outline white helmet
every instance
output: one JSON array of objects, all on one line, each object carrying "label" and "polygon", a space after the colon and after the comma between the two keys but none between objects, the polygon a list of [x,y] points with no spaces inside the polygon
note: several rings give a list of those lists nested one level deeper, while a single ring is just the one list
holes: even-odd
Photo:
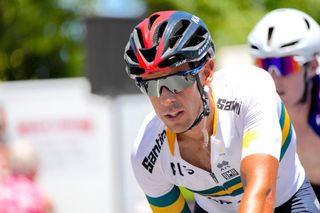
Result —
[{"label": "white helmet", "polygon": [[284,9],[277,9],[268,13],[259,21],[251,32],[248,37],[249,51],[252,57],[257,58],[279,57],[290,56],[295,56],[296,60],[302,64],[311,61],[315,55],[320,53],[320,27],[316,21],[304,12],[294,9],[282,8]]}]

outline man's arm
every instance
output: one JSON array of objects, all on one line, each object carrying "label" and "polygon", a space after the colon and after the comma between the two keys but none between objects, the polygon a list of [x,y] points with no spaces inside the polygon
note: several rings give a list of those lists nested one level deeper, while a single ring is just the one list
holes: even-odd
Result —
[{"label": "man's arm", "polygon": [[274,211],[276,187],[277,176],[278,166],[278,160],[274,157],[270,155],[266,154],[253,154],[244,158],[241,162],[241,178],[244,185],[244,194],[240,204],[239,213],[243,212],[248,213],[271,213]]}]

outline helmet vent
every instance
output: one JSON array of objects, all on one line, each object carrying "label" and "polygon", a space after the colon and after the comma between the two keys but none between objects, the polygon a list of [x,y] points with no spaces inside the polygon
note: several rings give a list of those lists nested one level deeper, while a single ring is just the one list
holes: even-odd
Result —
[{"label": "helmet vent", "polygon": [[173,30],[172,31],[171,35],[172,35],[169,40],[169,47],[172,48],[182,36],[182,35],[186,30],[189,25],[190,25],[190,21],[186,20],[182,20],[180,21],[175,25]]},{"label": "helmet vent", "polygon": [[140,75],[144,73],[146,71],[142,68],[138,67],[130,67],[129,73],[132,75]]},{"label": "helmet vent", "polygon": [[251,44],[250,46],[252,49],[256,49],[256,50],[260,49],[255,45]]},{"label": "helmet vent", "polygon": [[185,45],[184,47],[190,47],[195,46],[200,43],[204,40],[204,37],[203,37],[207,32],[204,28],[200,26],[195,33],[189,40]]},{"label": "helmet vent", "polygon": [[296,41],[295,41],[282,45],[281,48],[286,48],[284,47],[292,46],[298,43],[300,41],[298,40]]},{"label": "helmet vent", "polygon": [[151,61],[152,63],[154,59],[156,54],[157,48],[157,46],[154,46],[154,47],[147,49],[140,49],[140,51],[144,57],[150,64]]},{"label": "helmet vent", "polygon": [[137,63],[138,63],[138,61],[134,52],[131,47],[130,49],[126,51],[126,55],[133,61]]},{"label": "helmet vent", "polygon": [[149,19],[148,29],[150,30],[152,26],[155,21],[155,20],[160,16],[156,14],[156,15],[151,16]]},{"label": "helmet vent", "polygon": [[207,53],[203,58],[198,61],[188,62],[190,63],[188,63],[191,69],[193,69],[197,67],[201,66],[201,65],[206,63],[207,59],[211,57],[209,53]]},{"label": "helmet vent", "polygon": [[153,45],[158,45],[163,34],[168,23],[167,22],[163,22],[160,26],[156,28],[154,34],[152,42],[153,42]]},{"label": "helmet vent", "polygon": [[269,47],[271,43],[271,41],[272,36],[274,29],[274,27],[270,27],[268,30],[268,34],[267,43]]},{"label": "helmet vent", "polygon": [[310,30],[310,23],[309,22],[305,17],[304,20],[306,23],[308,30]]},{"label": "helmet vent", "polygon": [[145,47],[142,34],[141,30],[138,28],[136,28],[136,31],[138,36],[139,42],[141,46],[141,48],[144,48]]}]

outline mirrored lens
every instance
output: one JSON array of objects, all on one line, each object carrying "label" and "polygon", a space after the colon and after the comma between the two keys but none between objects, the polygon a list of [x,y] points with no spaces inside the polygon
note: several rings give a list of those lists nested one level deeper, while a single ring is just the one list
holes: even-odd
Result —
[{"label": "mirrored lens", "polygon": [[196,79],[195,76],[193,76],[189,74],[185,75],[176,75],[170,76],[156,80],[151,80],[139,82],[141,83],[140,88],[143,93],[149,96],[155,96],[160,97],[161,92],[164,87],[171,91],[171,92],[176,93],[180,92],[194,83]]},{"label": "mirrored lens", "polygon": [[294,73],[298,72],[300,70],[300,66],[298,62],[295,60],[293,56],[287,56],[289,57],[273,58],[267,58],[261,59],[257,58],[255,61],[256,66],[257,66],[271,73],[274,71],[275,72],[280,76],[285,76]]}]

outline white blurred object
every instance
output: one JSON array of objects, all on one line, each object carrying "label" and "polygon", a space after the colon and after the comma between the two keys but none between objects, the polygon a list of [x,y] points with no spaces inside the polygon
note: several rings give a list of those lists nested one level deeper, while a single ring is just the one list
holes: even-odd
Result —
[{"label": "white blurred object", "polygon": [[247,45],[232,45],[234,46],[230,46],[220,47],[217,51],[216,62],[216,66],[215,70],[217,70],[229,65],[240,64],[246,63],[253,64],[253,61],[248,52],[248,48]]},{"label": "white blurred object", "polygon": [[123,211],[121,212],[131,213],[133,208],[137,205],[143,206],[143,203],[146,202],[146,198],[142,190],[139,186],[134,176],[133,171],[131,165],[131,152],[134,141],[138,133],[138,131],[143,121],[148,114],[152,111],[152,107],[148,99],[145,95],[140,94],[138,95],[122,95],[116,98],[115,102],[116,110],[115,112],[116,116],[117,126],[115,134],[119,137],[117,137],[120,146],[119,149],[119,160],[114,161],[118,163],[121,170],[120,176],[122,179],[120,180],[121,192],[121,196],[122,202],[127,204],[123,206]]},{"label": "white blurred object", "polygon": [[118,209],[121,202],[114,198],[118,188],[114,183],[117,178],[119,168],[114,167],[115,149],[112,111],[114,111],[111,99],[99,97],[91,94],[89,81],[84,78],[75,78],[71,79],[37,80],[26,81],[4,82],[0,84],[0,99],[6,106],[8,138],[10,142],[22,138],[31,142],[35,149],[42,165],[38,178],[39,183],[53,198],[58,213],[66,213],[73,212],[82,213],[91,212],[96,213],[107,212],[111,209],[115,212],[122,212]]}]

